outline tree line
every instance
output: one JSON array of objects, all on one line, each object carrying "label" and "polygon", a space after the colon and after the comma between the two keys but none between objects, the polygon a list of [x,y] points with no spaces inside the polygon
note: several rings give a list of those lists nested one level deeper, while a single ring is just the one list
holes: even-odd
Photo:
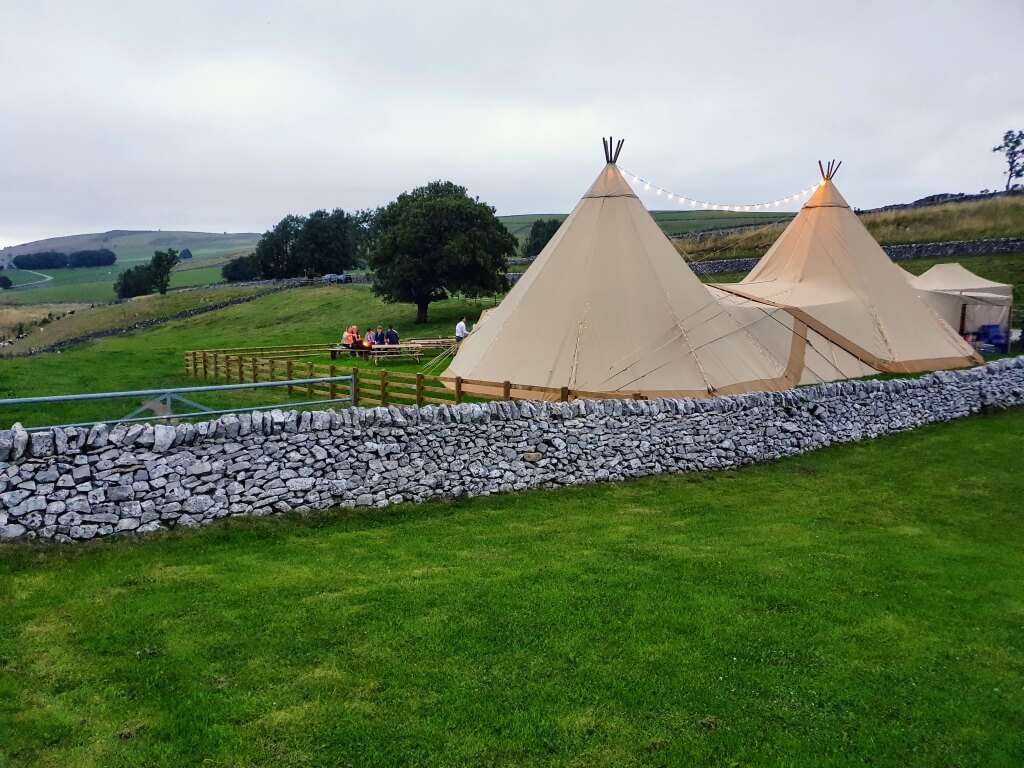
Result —
[{"label": "tree line", "polygon": [[382,208],[352,212],[317,210],[307,216],[289,215],[262,235],[253,254],[231,260],[221,269],[224,280],[311,278],[365,266],[374,271],[373,291],[386,301],[414,303],[417,307],[417,323],[427,322],[428,305],[458,292],[470,296],[486,295],[507,289],[508,258],[516,252],[517,242],[495,215],[494,208],[469,195],[466,188],[449,181],[436,181],[399,195],[397,199]]},{"label": "tree line", "polygon": [[106,248],[102,249],[76,251],[69,254],[55,251],[45,251],[18,255],[13,258],[13,262],[16,267],[22,269],[55,269],[106,266],[113,265],[116,261],[116,253]]},{"label": "tree line", "polygon": [[119,298],[129,298],[150,294],[155,291],[162,295],[167,292],[173,267],[180,262],[180,253],[172,248],[165,251],[156,251],[148,264],[141,264],[130,268],[119,274],[114,284],[114,291]]}]

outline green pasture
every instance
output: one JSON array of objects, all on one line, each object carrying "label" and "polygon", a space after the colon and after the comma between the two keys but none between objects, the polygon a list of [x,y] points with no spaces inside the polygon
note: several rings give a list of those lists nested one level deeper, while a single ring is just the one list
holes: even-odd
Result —
[{"label": "green pasture", "polygon": [[[118,274],[133,264],[123,264],[119,262],[114,266],[51,270],[41,270],[40,274],[51,276],[53,280],[20,290],[13,290],[0,293],[0,301],[11,304],[63,302],[104,302],[116,300],[113,287]],[[221,283],[221,266],[193,266],[192,262],[183,262],[172,272],[170,288],[178,288]],[[4,273],[12,277],[21,270],[11,270]],[[28,275],[31,280],[39,279],[34,275]]]},{"label": "green pasture", "polygon": [[[90,302],[112,301],[115,297],[112,286],[120,273],[133,265],[149,262],[155,250],[191,248],[193,259],[180,262],[172,275],[171,288],[221,283],[220,268],[228,259],[253,252],[259,236],[251,234],[224,234],[181,232],[114,232],[95,235],[78,235],[52,239],[17,247],[16,252],[53,249],[64,252],[86,249],[109,248],[117,254],[117,263],[109,267],[97,267],[40,271],[54,279],[25,289],[0,293],[0,300],[7,303]],[[8,269],[5,273],[17,284],[37,280],[39,276]]]},{"label": "green pasture", "polygon": [[5,766],[609,766],[961,767],[1018,768],[1024,760],[1024,474],[1015,470],[1024,451],[1024,412],[1017,409],[743,469],[378,510],[225,521],[212,528],[73,547],[5,545],[0,550],[0,761]]},{"label": "green pasture", "polygon": [[[45,305],[29,304],[0,308],[0,333],[20,322],[28,326],[38,321],[41,313],[44,317],[49,311],[60,317],[46,324],[33,327],[26,338],[0,350],[0,356],[18,355],[92,333],[118,328],[125,328],[138,322],[171,316],[186,310],[219,304],[232,299],[252,295],[267,289],[257,286],[225,286],[182,291],[171,291],[164,295],[154,294],[116,303],[96,305]],[[72,308],[73,313],[65,313]]]},{"label": "green pasture", "polygon": [[[493,301],[451,300],[430,305],[430,324],[415,327],[415,306],[402,304],[385,304],[364,285],[335,285],[293,289],[185,320],[175,321],[144,331],[103,339],[69,348],[60,354],[0,359],[0,399],[6,398],[188,386],[198,383],[185,375],[183,354],[185,350],[253,346],[312,344],[339,342],[347,324],[395,326],[404,337],[452,335],[457,321],[465,313],[473,323],[483,309],[493,306]],[[0,424],[5,428],[18,419],[27,426],[115,418],[133,409],[138,403],[92,401],[0,409]],[[275,389],[201,397],[203,404],[238,407],[300,400],[301,394]],[[422,366],[412,362],[389,366],[399,370],[415,370]],[[337,360],[339,370],[353,366],[353,360]],[[199,291],[184,295],[193,301],[204,293]],[[357,366],[373,368],[372,362],[356,361]],[[77,320],[86,323],[87,313]],[[112,323],[121,322],[116,318],[107,318]]]},{"label": "green pasture", "polygon": [[2,252],[14,255],[51,250],[67,253],[79,250],[109,249],[117,255],[119,263],[149,260],[155,250],[177,249],[189,248],[197,259],[238,251],[248,253],[254,249],[259,237],[257,233],[215,233],[184,231],[160,231],[112,230],[104,233],[89,233],[50,238],[7,248]]}]

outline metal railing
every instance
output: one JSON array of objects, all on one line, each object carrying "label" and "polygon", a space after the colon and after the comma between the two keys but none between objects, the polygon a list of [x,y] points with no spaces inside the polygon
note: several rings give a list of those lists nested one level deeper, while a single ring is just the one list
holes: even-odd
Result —
[{"label": "metal railing", "polygon": [[[199,386],[127,391],[0,399],[0,407],[116,399],[150,398],[125,417],[73,423],[29,427],[28,432],[64,427],[82,427],[100,424],[118,424],[145,421],[163,421],[278,408],[286,408],[339,403],[351,406],[356,396],[354,378],[350,375],[342,376],[295,379],[280,381]],[[310,397],[314,394],[327,394],[326,398],[284,403],[217,409],[210,408],[181,395],[197,393],[270,388],[275,387],[305,387]],[[194,410],[174,413],[174,403],[184,405]],[[325,385],[327,389],[314,390],[314,387]],[[348,385],[339,389],[338,384]],[[142,416],[148,410],[151,415]]]}]

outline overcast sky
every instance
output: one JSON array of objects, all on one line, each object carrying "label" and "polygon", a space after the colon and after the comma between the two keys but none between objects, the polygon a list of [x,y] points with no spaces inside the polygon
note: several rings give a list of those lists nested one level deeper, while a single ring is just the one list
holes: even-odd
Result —
[{"label": "overcast sky", "polygon": [[[871,207],[941,192],[1003,187],[1001,158],[990,151],[1008,128],[1024,129],[1021,46],[1024,6],[1020,0],[956,2],[756,3],[490,2],[186,2],[36,2],[0,1],[0,247],[49,236],[115,229],[266,230],[284,215],[334,207],[353,209],[384,204],[402,191],[441,177],[456,181],[503,213],[568,212],[602,167],[601,135],[627,139],[619,165],[678,193],[726,203],[758,202],[789,194],[814,182],[818,158],[845,161],[835,181],[852,206]],[[644,194],[648,208],[667,207],[660,197]]]}]

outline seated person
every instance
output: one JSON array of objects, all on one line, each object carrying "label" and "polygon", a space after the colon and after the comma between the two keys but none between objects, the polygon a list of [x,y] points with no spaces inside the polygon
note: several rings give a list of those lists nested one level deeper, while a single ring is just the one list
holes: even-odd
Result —
[{"label": "seated person", "polygon": [[376,344],[387,344],[385,334],[382,327],[378,326],[375,333]]},{"label": "seated person", "polygon": [[400,340],[398,332],[393,328],[390,324],[385,334],[385,342],[390,345],[398,345]]},{"label": "seated person", "polygon": [[370,347],[377,343],[377,339],[372,327],[368,327],[364,336],[364,347]]}]

